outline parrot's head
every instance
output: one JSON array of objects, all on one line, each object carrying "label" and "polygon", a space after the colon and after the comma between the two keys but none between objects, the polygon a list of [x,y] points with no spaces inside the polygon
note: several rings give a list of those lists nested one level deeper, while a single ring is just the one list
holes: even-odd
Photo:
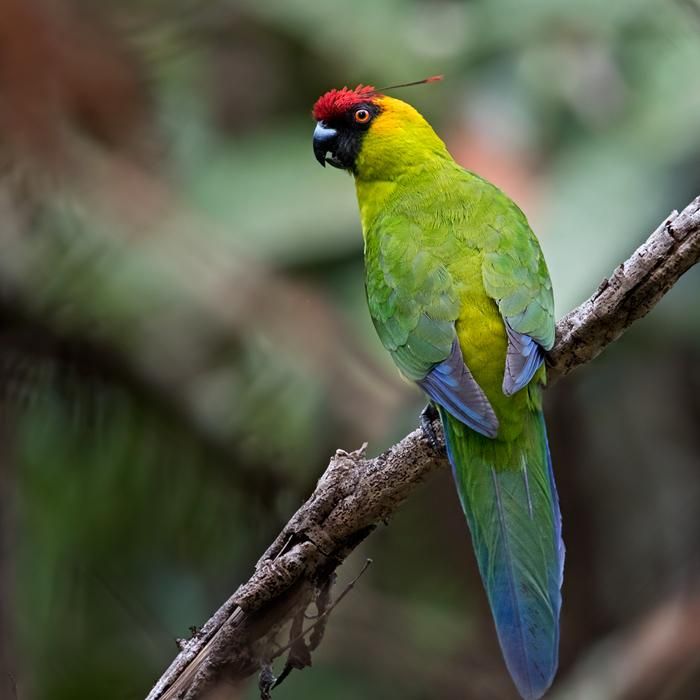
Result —
[{"label": "parrot's head", "polygon": [[415,108],[405,102],[385,95],[371,86],[358,85],[355,89],[344,88],[330,91],[321,96],[314,105],[313,116],[317,122],[313,137],[313,147],[316,158],[322,165],[328,164],[351,172],[357,179],[390,180],[407,167],[420,164],[423,160],[433,157],[449,157],[444,144],[424,118]]}]

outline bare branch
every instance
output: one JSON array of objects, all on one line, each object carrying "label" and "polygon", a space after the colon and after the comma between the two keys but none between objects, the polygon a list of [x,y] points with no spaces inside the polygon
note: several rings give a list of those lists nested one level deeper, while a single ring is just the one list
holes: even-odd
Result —
[{"label": "bare branch", "polygon": [[628,260],[618,266],[609,278],[604,280],[592,296],[558,322],[556,344],[548,355],[549,378],[566,375],[573,369],[597,357],[607,345],[615,340],[635,321],[646,315],[687,270],[700,260],[700,196],[679,214],[674,211],[634,253]]},{"label": "bare branch", "polygon": [[[418,429],[380,456],[366,460],[363,449],[350,453],[338,450],[308,501],[297,512],[259,560],[252,578],[238,589],[204,626],[199,635],[188,642],[148,695],[147,700],[196,700],[217,682],[240,680],[256,672],[272,658],[275,634],[312,602],[348,554],[380,523],[386,521],[425,477],[445,464],[445,459],[433,449]],[[594,358],[636,320],[646,314],[689,268],[700,260],[700,196],[679,214],[673,212],[635,253],[602,283],[594,295],[557,323],[557,340],[548,358],[552,376],[561,376]]]}]

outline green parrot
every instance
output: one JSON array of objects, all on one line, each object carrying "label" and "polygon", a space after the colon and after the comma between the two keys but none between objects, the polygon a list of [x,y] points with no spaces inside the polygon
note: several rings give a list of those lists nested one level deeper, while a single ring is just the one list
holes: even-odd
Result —
[{"label": "green parrot", "polygon": [[[418,385],[429,397],[428,407],[439,414],[445,434],[447,452],[507,667],[523,699],[539,699],[551,685],[557,666],[564,553],[560,515],[542,409],[542,396],[545,379],[544,354],[554,343],[553,295],[548,271],[539,245],[522,211],[500,189],[458,165],[429,124],[415,108],[370,86],[327,91],[314,105],[313,150],[318,161],[350,172],[354,177],[363,233],[368,307],[379,338],[404,376]],[[427,432],[431,424],[429,411],[421,420]]]}]

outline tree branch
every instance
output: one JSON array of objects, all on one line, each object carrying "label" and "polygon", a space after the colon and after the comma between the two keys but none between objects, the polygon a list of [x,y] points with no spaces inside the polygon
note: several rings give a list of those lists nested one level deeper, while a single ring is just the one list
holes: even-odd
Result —
[{"label": "tree branch", "polygon": [[700,196],[679,214],[674,211],[629,258],[615,269],[609,279],[605,279],[591,297],[560,320],[557,325],[557,340],[548,357],[549,379],[567,374],[576,367],[586,363],[598,356],[607,345],[615,340],[635,321],[646,315],[687,270],[700,260]]},{"label": "tree branch", "polygon": [[[420,430],[415,430],[385,453],[369,460],[364,455],[364,447],[353,453],[337,451],[308,501],[298,510],[258,562],[253,576],[226,601],[194,638],[184,643],[182,650],[148,695],[147,700],[197,700],[216,683],[243,679],[268,664],[274,654],[276,634],[327,589],[335,570],[358,544],[381,522],[386,522],[422,480],[446,462],[425,439]],[[635,253],[605,280],[591,297],[557,323],[556,343],[547,358],[551,377],[562,376],[595,358],[607,345],[617,339],[634,321],[644,316],[676,282],[681,275],[700,260],[700,196],[679,213],[673,212]]]}]

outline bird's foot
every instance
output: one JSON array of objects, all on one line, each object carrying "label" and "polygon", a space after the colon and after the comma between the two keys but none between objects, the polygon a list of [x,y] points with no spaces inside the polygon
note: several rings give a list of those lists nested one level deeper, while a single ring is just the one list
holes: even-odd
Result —
[{"label": "bird's foot", "polygon": [[440,418],[435,405],[429,401],[420,414],[420,426],[425,437],[430,443],[434,450],[444,455],[446,451],[444,447],[438,439],[433,423]]}]

